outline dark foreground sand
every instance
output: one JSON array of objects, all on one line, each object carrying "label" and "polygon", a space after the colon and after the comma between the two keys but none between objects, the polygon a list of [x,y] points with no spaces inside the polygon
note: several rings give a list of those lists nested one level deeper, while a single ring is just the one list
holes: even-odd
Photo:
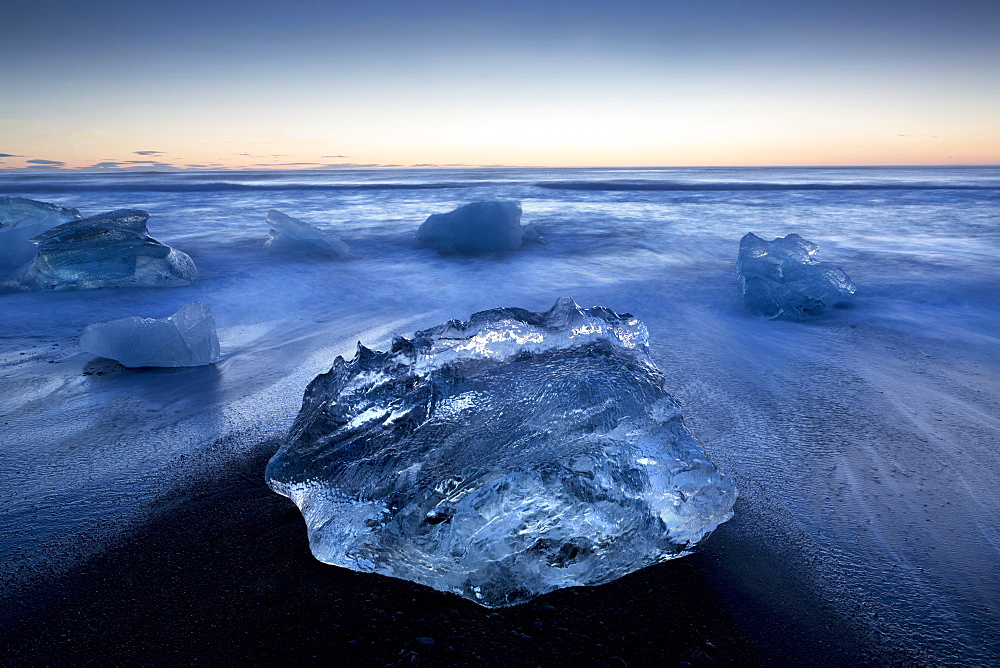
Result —
[{"label": "dark foreground sand", "polygon": [[4,594],[0,663],[6,666],[52,664],[102,664],[211,665],[316,663],[355,666],[471,665],[616,666],[739,665],[855,665],[896,663],[900,659],[870,640],[862,642],[840,612],[820,603],[778,549],[742,540],[741,516],[720,528],[699,553],[638,572],[608,585],[559,591],[518,607],[493,610],[401,580],[357,573],[319,563],[309,553],[302,519],[294,505],[266,488],[261,473],[272,448],[262,447],[257,457],[233,466],[226,476],[177,491],[162,503],[155,517],[99,557],[65,575],[35,582],[14,599]]}]

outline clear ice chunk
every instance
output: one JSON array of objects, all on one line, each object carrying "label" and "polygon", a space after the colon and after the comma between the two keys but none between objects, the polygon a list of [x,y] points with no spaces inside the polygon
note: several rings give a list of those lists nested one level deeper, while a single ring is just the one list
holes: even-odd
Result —
[{"label": "clear ice chunk", "polygon": [[185,285],[197,280],[197,271],[191,257],[157,241],[149,236],[146,226],[149,214],[142,210],[122,209],[63,224],[35,236],[32,240],[38,247],[38,256],[15,277],[14,282],[17,288],[24,290],[64,290],[127,287],[165,287]]},{"label": "clear ice chunk", "polygon": [[186,367],[213,364],[220,358],[220,348],[214,320],[208,309],[201,302],[193,302],[186,305],[170,317],[161,319],[132,317],[87,326],[81,338],[81,346],[84,351],[119,362],[126,367]]},{"label": "clear ice chunk", "polygon": [[349,247],[340,239],[301,220],[294,218],[276,210],[270,210],[267,217],[267,222],[271,229],[264,246],[269,252],[294,254],[319,255],[336,258],[348,258],[352,256]]},{"label": "clear ice chunk", "polygon": [[9,273],[34,259],[37,253],[37,248],[29,239],[58,225],[82,218],[76,209],[68,209],[52,204],[18,197],[0,197],[0,274]]},{"label": "clear ice chunk", "polygon": [[480,201],[462,206],[448,213],[430,215],[417,231],[418,241],[444,252],[476,253],[506,251],[518,249],[524,240],[544,242],[537,228],[531,225],[522,227],[520,221],[522,213],[520,203],[513,201]]},{"label": "clear ice chunk", "polygon": [[648,357],[646,326],[636,318],[600,307],[584,309],[565,297],[546,313],[513,308],[494,309],[417,333],[413,339],[397,338],[387,353],[361,347],[351,361],[338,357],[330,371],[315,378],[305,392],[302,408],[284,443],[267,465],[266,477],[271,489],[290,498],[303,512],[314,557],[325,563],[410,580],[493,607],[517,604],[558,588],[605,583],[646,566],[682,556],[730,517],[736,494],[731,480],[716,469],[682,420],[677,402],[666,392],[664,377]]},{"label": "clear ice chunk", "polygon": [[818,250],[819,246],[794,233],[768,242],[749,232],[741,239],[736,269],[747,311],[757,317],[801,321],[822,313],[830,307],[845,303],[856,291],[856,286],[842,269],[820,262],[813,257]]}]

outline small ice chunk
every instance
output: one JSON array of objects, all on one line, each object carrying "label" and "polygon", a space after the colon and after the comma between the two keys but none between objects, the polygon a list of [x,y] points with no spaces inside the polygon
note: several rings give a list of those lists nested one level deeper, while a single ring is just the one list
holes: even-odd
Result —
[{"label": "small ice chunk", "polygon": [[768,319],[780,319],[800,321],[822,313],[828,308],[846,302],[856,291],[856,286],[841,268],[820,262],[813,257],[820,247],[795,233],[768,242],[749,232],[741,239],[736,269],[746,308],[751,314]]},{"label": "small ice chunk", "polygon": [[37,255],[37,247],[30,239],[64,222],[56,212],[41,218],[28,218],[0,228],[0,274],[6,274],[32,261]]},{"label": "small ice chunk", "polygon": [[545,244],[546,240],[539,229],[535,224],[527,224],[522,227],[523,233],[522,241],[527,241]]},{"label": "small ice chunk", "polygon": [[87,352],[117,361],[127,367],[184,367],[214,364],[220,358],[220,348],[215,323],[209,310],[200,302],[193,302],[186,305],[170,317],[162,319],[132,317],[91,325],[86,328],[81,339],[81,347]]},{"label": "small ice chunk", "polygon": [[38,254],[34,261],[14,276],[14,285],[21,290],[65,290],[126,287],[164,287],[185,285],[197,280],[197,271],[191,257],[159,242],[149,236],[146,226],[149,214],[142,210],[122,209],[63,224],[35,236],[32,241],[38,245]]},{"label": "small ice chunk", "polygon": [[520,203],[515,201],[479,201],[462,206],[448,213],[430,215],[418,229],[416,238],[423,243],[445,252],[479,253],[515,250],[521,246],[523,240],[545,242],[535,226],[522,227],[520,221],[522,213]]},{"label": "small ice chunk", "polygon": [[336,258],[351,258],[351,251],[345,243],[335,236],[303,221],[273,209],[268,212],[267,221],[271,228],[264,246],[269,252],[297,254],[316,254]]},{"label": "small ice chunk", "polygon": [[37,248],[29,239],[63,223],[80,219],[80,213],[75,209],[67,209],[53,204],[22,198],[0,197],[0,274],[4,274],[18,268],[34,259],[37,254]]},{"label": "small ice chunk", "polygon": [[18,197],[0,197],[0,228],[10,226],[25,220],[47,218],[55,214],[61,223],[80,219],[81,215],[77,209],[62,207],[54,204]]},{"label": "small ice chunk", "polygon": [[270,461],[265,474],[270,487],[294,501],[304,515],[313,556],[325,563],[414,581],[493,607],[516,604],[561,587],[603,584],[644,567],[684,555],[730,517],[736,494],[732,481],[717,470],[683,422],[678,405],[665,389],[665,378],[648,356],[646,327],[636,318],[600,307],[583,309],[566,297],[542,314],[515,308],[493,309],[416,333],[412,340],[397,337],[388,353],[360,347],[353,360],[336,359],[330,371],[315,378],[305,392],[303,406],[283,445]]}]

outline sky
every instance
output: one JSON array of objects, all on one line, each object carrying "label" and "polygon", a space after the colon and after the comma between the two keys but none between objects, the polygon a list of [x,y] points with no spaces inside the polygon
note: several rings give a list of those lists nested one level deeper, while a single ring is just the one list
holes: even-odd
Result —
[{"label": "sky", "polygon": [[903,1],[717,0],[488,1],[473,0],[265,1],[5,0],[0,15],[0,169],[314,168],[393,165],[630,166],[1000,164],[1000,0]]}]

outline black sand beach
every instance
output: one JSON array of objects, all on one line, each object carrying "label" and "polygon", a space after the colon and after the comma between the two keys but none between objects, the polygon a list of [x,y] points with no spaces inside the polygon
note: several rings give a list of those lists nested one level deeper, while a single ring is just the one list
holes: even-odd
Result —
[{"label": "black sand beach", "polygon": [[520,606],[495,610],[400,580],[356,573],[320,563],[310,556],[300,514],[288,500],[268,490],[261,474],[273,444],[266,444],[252,458],[234,465],[224,478],[196,483],[161,502],[155,517],[96,558],[66,574],[32,583],[14,600],[4,599],[2,665],[212,665],[334,663],[345,665],[542,665],[673,666],[694,665],[883,665],[907,661],[856,632],[843,614],[818,604],[790,561],[741,535],[741,515],[721,527],[696,554],[641,571],[604,586],[562,590]]}]

